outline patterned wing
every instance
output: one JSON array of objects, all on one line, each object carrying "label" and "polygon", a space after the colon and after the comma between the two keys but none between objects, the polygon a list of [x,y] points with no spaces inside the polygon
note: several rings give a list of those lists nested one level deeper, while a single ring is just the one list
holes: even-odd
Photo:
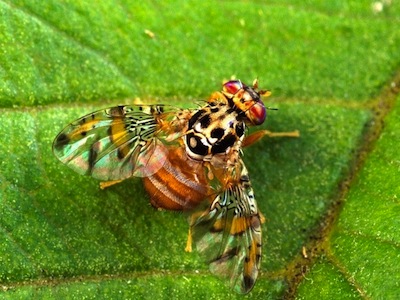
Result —
[{"label": "patterned wing", "polygon": [[80,174],[89,175],[95,178],[105,181],[126,179],[132,176],[148,176],[156,172],[164,164],[167,153],[166,149],[162,142],[156,137],[163,119],[167,115],[163,111],[165,106],[159,105],[149,106],[118,106],[92,113],[87,115],[68,125],[55,139],[53,145],[53,152],[58,159]]},{"label": "patterned wing", "polygon": [[198,250],[209,262],[211,272],[228,280],[231,287],[236,291],[240,293],[248,293],[253,287],[257,278],[260,267],[261,259],[261,221],[257,206],[247,172],[242,160],[241,163],[242,169],[240,178],[237,183],[231,185],[214,199],[212,205],[191,224],[192,235]]}]

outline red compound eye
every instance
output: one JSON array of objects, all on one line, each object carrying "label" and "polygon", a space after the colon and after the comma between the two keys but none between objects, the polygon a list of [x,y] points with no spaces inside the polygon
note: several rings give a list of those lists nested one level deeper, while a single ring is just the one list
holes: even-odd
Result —
[{"label": "red compound eye", "polygon": [[255,125],[259,125],[263,123],[265,121],[266,117],[266,109],[264,103],[260,100],[250,108],[248,113],[248,117],[253,124]]},{"label": "red compound eye", "polygon": [[234,95],[235,94],[241,89],[243,89],[243,85],[241,81],[239,80],[233,80],[226,82],[223,86],[223,91],[230,94]]}]

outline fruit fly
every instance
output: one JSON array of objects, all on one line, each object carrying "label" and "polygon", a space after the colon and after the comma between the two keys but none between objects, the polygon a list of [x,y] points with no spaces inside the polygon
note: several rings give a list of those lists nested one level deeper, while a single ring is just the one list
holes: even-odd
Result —
[{"label": "fruit fly", "polygon": [[257,126],[263,124],[266,118],[266,108],[261,97],[270,95],[269,91],[258,90],[258,81],[254,81],[251,87],[238,80],[232,80],[223,84],[222,91],[213,93],[203,107],[196,109],[178,109],[165,105],[144,105],[118,106],[94,112],[83,117],[70,124],[58,134],[53,143],[53,152],[59,160],[80,174],[89,175],[102,181],[101,187],[104,188],[133,176],[142,177],[152,205],[160,209],[191,212],[189,232],[186,250],[191,251],[193,241],[198,251],[209,261],[211,272],[225,278],[233,289],[240,293],[248,293],[254,286],[260,269],[262,238],[261,226],[263,219],[257,205],[247,170],[242,159],[242,148],[255,142],[265,135],[271,135],[270,131],[262,130],[246,136],[248,126]]}]

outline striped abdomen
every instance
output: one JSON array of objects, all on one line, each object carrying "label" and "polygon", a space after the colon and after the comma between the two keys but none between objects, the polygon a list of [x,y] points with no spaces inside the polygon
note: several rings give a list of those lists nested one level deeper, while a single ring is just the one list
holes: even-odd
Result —
[{"label": "striped abdomen", "polygon": [[170,149],[166,162],[161,169],[151,176],[143,178],[144,187],[149,194],[151,204],[155,207],[170,210],[187,210],[193,208],[210,196],[211,192],[208,182],[206,178],[203,163],[188,158],[182,147],[175,149]]}]

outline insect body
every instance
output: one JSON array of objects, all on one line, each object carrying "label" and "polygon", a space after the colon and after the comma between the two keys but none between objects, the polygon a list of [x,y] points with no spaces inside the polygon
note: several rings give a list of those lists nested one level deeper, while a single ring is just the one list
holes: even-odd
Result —
[{"label": "insect body", "polygon": [[203,107],[193,110],[174,109],[161,105],[135,106],[119,106],[92,113],[68,125],[56,138],[53,145],[53,150],[58,159],[79,173],[105,181],[120,181],[133,176],[143,177],[144,185],[149,194],[151,203],[154,207],[172,210],[180,210],[192,212],[187,249],[191,250],[191,240],[195,242],[198,250],[208,259],[212,272],[226,278],[232,288],[241,293],[248,293],[254,285],[259,272],[261,255],[261,227],[262,219],[257,207],[247,170],[241,157],[242,146],[250,144],[266,134],[261,131],[246,137],[246,127],[262,124],[266,117],[266,109],[260,97],[269,95],[268,91],[258,91],[257,81],[250,87],[236,79],[225,83],[221,92],[214,92]]}]

